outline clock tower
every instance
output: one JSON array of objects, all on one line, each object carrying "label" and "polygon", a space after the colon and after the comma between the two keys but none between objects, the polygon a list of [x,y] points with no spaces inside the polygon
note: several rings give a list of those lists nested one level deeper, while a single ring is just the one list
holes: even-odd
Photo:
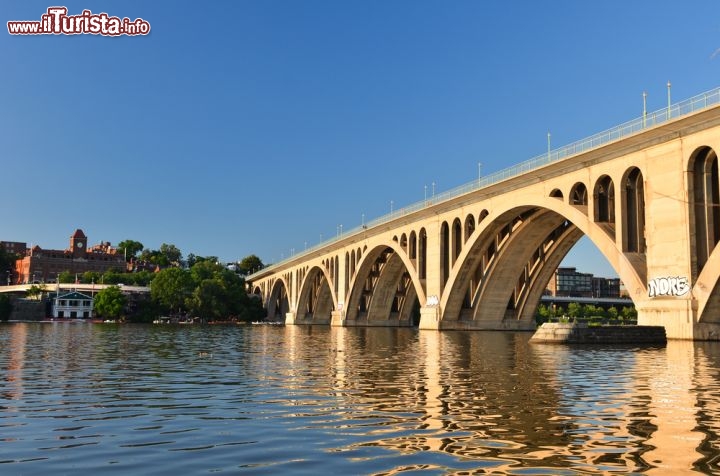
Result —
[{"label": "clock tower", "polygon": [[87,238],[81,229],[77,229],[70,238],[70,250],[74,258],[86,258]]}]

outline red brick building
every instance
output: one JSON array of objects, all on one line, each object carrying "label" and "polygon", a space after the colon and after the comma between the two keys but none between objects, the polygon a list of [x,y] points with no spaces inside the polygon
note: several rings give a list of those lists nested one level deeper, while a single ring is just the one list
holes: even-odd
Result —
[{"label": "red brick building", "polygon": [[66,271],[72,274],[81,274],[89,271],[103,273],[109,270],[125,271],[126,265],[124,257],[107,241],[88,248],[88,240],[82,230],[77,229],[70,238],[70,245],[68,249],[62,250],[45,250],[37,246],[27,249],[24,257],[16,261],[15,270],[15,283],[20,284],[29,283],[56,282],[57,278],[61,273]]}]

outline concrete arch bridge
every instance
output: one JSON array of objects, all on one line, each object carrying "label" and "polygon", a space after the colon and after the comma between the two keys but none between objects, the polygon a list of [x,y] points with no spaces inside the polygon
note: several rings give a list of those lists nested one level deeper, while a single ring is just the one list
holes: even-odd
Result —
[{"label": "concrete arch bridge", "polygon": [[720,340],[720,249],[720,183],[716,150],[720,150],[720,90],[714,90],[625,124],[387,215],[247,277],[252,291],[262,297],[270,319],[292,324],[328,324],[336,326],[408,326],[417,324],[423,329],[529,330],[535,328],[534,315],[539,300],[557,266],[581,237],[587,236],[614,267],[638,309],[638,324],[665,326],[668,338]]}]

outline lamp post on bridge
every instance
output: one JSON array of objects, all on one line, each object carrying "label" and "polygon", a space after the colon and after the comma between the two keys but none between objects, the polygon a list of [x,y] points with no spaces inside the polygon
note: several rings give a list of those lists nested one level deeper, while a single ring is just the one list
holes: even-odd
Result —
[{"label": "lamp post on bridge", "polygon": [[667,99],[668,103],[667,110],[667,117],[668,121],[670,119],[671,111],[671,83],[668,79],[667,86]]},{"label": "lamp post on bridge", "polygon": [[547,137],[547,153],[548,161],[550,160],[551,150],[551,134],[548,130]]},{"label": "lamp post on bridge", "polygon": [[647,127],[646,126],[647,110],[646,106],[647,92],[643,91],[643,128]]}]

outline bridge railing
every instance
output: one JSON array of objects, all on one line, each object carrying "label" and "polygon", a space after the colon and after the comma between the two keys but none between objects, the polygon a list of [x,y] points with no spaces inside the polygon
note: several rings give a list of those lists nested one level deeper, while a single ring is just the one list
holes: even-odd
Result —
[{"label": "bridge railing", "polygon": [[486,187],[523,174],[560,160],[565,159],[624,138],[650,128],[720,103],[720,87],[657,110],[647,113],[642,116],[562,147],[554,149],[530,159],[435,195],[428,199],[416,202],[387,214],[371,220],[334,237],[321,242],[280,262],[267,266],[263,271],[277,267],[283,263],[311,253],[349,236],[413,213],[422,209]]}]

